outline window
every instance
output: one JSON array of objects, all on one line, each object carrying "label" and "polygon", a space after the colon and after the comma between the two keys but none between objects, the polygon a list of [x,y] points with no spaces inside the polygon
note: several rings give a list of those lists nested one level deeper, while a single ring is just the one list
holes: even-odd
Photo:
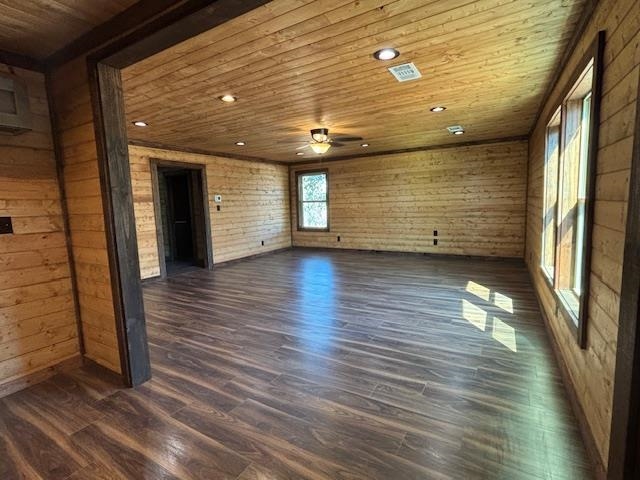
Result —
[{"label": "window", "polygon": [[328,180],[326,171],[318,171],[314,172],[297,173],[298,204],[298,230],[310,230],[327,231],[329,226],[328,221]]},{"label": "window", "polygon": [[557,221],[557,201],[560,137],[560,124],[561,110],[559,107],[547,126],[546,135],[544,194],[543,228],[542,251],[542,268],[544,273],[552,283],[554,279],[555,257],[556,227]]},{"label": "window", "polygon": [[553,114],[547,125],[544,170],[543,219],[541,245],[541,269],[552,286],[561,310],[577,334],[579,343],[584,347],[586,309],[591,241],[590,237],[593,209],[589,198],[593,197],[597,139],[598,113],[593,99],[599,94],[600,80],[596,77],[602,46],[602,36],[599,35],[591,50],[572,77],[573,81],[563,98],[562,104]]}]

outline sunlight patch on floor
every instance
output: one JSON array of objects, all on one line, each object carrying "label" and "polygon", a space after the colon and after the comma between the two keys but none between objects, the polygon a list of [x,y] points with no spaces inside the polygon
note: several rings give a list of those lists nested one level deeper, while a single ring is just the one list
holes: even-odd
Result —
[{"label": "sunlight patch on floor", "polygon": [[511,298],[497,292],[494,292],[494,305],[509,313],[513,313],[513,301]]},{"label": "sunlight patch on floor", "polygon": [[488,302],[490,298],[490,289],[473,281],[469,281],[467,284],[466,291]]},{"label": "sunlight patch on floor", "polygon": [[462,302],[462,309],[463,317],[473,325],[481,331],[485,331],[486,327],[487,317],[487,313],[482,309],[463,299]]},{"label": "sunlight patch on floor", "polygon": [[499,342],[514,352],[517,352],[516,337],[515,329],[506,323],[501,320],[497,317],[493,317],[493,324],[492,337]]}]

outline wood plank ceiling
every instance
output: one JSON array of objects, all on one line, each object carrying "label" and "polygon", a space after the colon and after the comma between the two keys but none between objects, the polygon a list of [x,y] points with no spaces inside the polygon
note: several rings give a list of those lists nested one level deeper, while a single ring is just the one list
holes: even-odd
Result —
[{"label": "wood plank ceiling", "polygon": [[[328,127],[331,132],[362,136],[372,152],[517,136],[528,134],[555,67],[572,33],[585,0],[277,0],[125,69],[123,74],[130,139],[284,161],[307,160],[316,156],[307,148],[304,156],[296,156],[296,149],[309,139],[309,128]],[[398,83],[387,70],[389,66],[413,61],[423,75],[420,80]],[[385,63],[374,59],[371,53],[385,46],[400,50],[399,58]],[[331,148],[325,157],[364,153],[359,141],[340,148]],[[445,128],[450,125],[463,125],[466,135],[452,136]],[[236,95],[239,101],[227,105],[216,98],[224,94]],[[430,107],[446,105],[446,112],[432,114]],[[131,125],[134,120],[145,120],[150,126],[142,128]],[[246,146],[235,146],[235,141],[246,141]]]},{"label": "wood plank ceiling", "polygon": [[134,4],[137,0],[2,0],[0,4],[0,50],[26,55],[41,60],[61,49],[82,35]]}]

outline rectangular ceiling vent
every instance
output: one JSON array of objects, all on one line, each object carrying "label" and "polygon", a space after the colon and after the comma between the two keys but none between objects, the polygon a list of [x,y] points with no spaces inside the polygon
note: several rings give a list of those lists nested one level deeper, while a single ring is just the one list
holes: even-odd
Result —
[{"label": "rectangular ceiling vent", "polygon": [[415,80],[421,78],[422,76],[416,66],[412,63],[407,63],[405,64],[398,65],[388,68],[388,69],[395,78],[400,82]]},{"label": "rectangular ceiling vent", "polygon": [[451,126],[447,127],[447,129],[451,134],[455,134],[458,132],[464,132],[464,128],[463,127],[459,125],[454,125],[456,126]]}]

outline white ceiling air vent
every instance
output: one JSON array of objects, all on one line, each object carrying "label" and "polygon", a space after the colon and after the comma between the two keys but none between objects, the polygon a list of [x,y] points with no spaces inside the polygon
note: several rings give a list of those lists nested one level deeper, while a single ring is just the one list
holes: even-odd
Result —
[{"label": "white ceiling air vent", "polygon": [[454,125],[456,126],[451,126],[447,127],[447,130],[452,134],[456,134],[456,132],[464,132],[464,128],[463,127],[459,125]]},{"label": "white ceiling air vent", "polygon": [[391,73],[399,82],[403,82],[418,79],[422,77],[422,75],[414,64],[415,63],[408,63],[404,64],[398,65],[388,68]]}]

